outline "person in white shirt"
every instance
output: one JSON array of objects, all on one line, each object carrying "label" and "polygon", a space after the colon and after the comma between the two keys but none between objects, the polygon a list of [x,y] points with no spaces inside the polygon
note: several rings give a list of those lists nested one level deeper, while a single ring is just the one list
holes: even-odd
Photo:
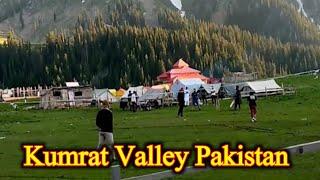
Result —
[{"label": "person in white shirt", "polygon": [[190,104],[190,90],[189,92],[188,87],[185,88],[187,89],[183,92],[185,93],[184,96],[185,106],[189,106]]},{"label": "person in white shirt", "polygon": [[136,112],[137,108],[137,93],[135,92],[133,92],[131,96],[131,100],[132,110],[134,112]]}]

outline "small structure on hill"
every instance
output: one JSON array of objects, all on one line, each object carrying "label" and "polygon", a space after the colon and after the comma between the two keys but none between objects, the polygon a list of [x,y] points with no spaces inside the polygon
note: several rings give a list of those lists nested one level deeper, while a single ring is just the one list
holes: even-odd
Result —
[{"label": "small structure on hill", "polygon": [[254,81],[258,79],[258,73],[255,72],[255,73],[236,72],[232,72],[234,73],[226,73],[223,78],[224,83],[237,83],[249,81]]},{"label": "small structure on hill", "polygon": [[206,83],[207,83],[211,80],[210,79],[202,75],[201,72],[195,69],[189,67],[189,64],[188,64],[184,61],[181,59],[180,60],[176,62],[173,66],[173,69],[170,70],[158,76],[157,79],[160,82],[172,84],[173,83],[177,80],[180,79],[199,79]]},{"label": "small structure on hill", "polygon": [[91,87],[89,86],[82,86],[74,87],[70,86],[72,87],[54,87],[47,90],[44,90],[41,92],[40,103],[39,107],[43,109],[55,109],[60,108],[79,107],[85,107],[90,106],[93,98],[93,91]]}]

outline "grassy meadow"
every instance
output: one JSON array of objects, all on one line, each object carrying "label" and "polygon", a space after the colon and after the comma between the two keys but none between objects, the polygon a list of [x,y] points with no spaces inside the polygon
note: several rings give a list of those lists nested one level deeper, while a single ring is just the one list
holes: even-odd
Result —
[{"label": "grassy meadow", "polygon": [[[136,143],[143,147],[146,143],[159,142],[163,143],[165,148],[186,148],[191,149],[193,143],[202,143],[211,144],[216,147],[225,141],[235,145],[240,142],[245,143],[249,148],[259,144],[266,148],[281,148],[301,143],[320,140],[320,80],[310,76],[301,76],[278,80],[278,83],[296,88],[296,94],[264,98],[258,98],[258,122],[253,124],[250,120],[249,109],[244,99],[241,111],[235,112],[229,109],[230,101],[226,100],[221,103],[221,107],[218,111],[211,106],[204,106],[201,111],[195,111],[191,107],[187,108],[183,119],[176,117],[177,107],[166,108],[149,112],[140,112],[134,113],[121,111],[116,105],[114,109],[114,137],[116,143]],[[44,143],[49,148],[66,148],[70,149],[93,148],[97,146],[98,135],[95,125],[96,108],[45,111],[41,110],[23,110],[19,108],[16,112],[8,104],[0,104],[0,179],[110,179],[110,171],[106,169],[21,169],[22,154],[21,143]],[[179,176],[173,179],[238,179],[242,178],[251,179],[320,179],[319,163],[320,153],[291,157],[293,167],[286,169],[214,169],[204,172]],[[164,169],[136,169],[132,167],[121,171],[121,177],[129,177],[161,171]],[[193,164],[191,159],[188,164]]]}]

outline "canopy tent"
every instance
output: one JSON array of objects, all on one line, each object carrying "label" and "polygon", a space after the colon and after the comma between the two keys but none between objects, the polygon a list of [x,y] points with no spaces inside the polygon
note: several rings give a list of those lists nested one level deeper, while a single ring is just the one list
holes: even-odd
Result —
[{"label": "canopy tent", "polygon": [[140,102],[144,102],[150,100],[158,100],[163,98],[164,94],[164,90],[162,89],[151,89],[153,88],[149,89],[146,93],[142,95],[139,99]]},{"label": "canopy tent", "polygon": [[173,97],[177,97],[177,95],[180,89],[183,88],[185,90],[187,88],[188,88],[190,92],[194,90],[195,89],[197,90],[201,87],[199,86],[206,84],[200,79],[179,79],[175,81],[171,88],[171,92],[173,93]]},{"label": "canopy tent", "polygon": [[108,89],[96,89],[93,91],[93,95],[94,99],[102,101],[114,102],[118,102],[118,98],[117,98],[114,96],[112,94]]},{"label": "canopy tent", "polygon": [[128,98],[128,95],[131,90],[131,93],[136,92],[137,92],[137,96],[140,97],[144,94],[146,94],[144,93],[148,90],[143,86],[140,86],[136,87],[130,87],[125,93],[122,97],[123,98]]},{"label": "canopy tent", "polygon": [[214,84],[203,84],[202,86],[209,95],[213,90],[217,93],[219,92],[221,87],[221,83],[218,83]]}]

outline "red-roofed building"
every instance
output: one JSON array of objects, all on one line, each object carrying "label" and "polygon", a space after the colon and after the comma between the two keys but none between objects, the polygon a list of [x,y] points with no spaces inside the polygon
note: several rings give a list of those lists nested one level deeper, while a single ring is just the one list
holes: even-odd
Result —
[{"label": "red-roofed building", "polygon": [[172,83],[176,81],[174,80],[181,79],[194,79],[196,78],[200,79],[206,83],[207,83],[211,80],[210,79],[202,75],[200,71],[194,69],[189,67],[189,63],[188,65],[184,60],[180,59],[173,65],[173,69],[170,70],[162,74],[157,77],[157,80],[164,83]]}]

